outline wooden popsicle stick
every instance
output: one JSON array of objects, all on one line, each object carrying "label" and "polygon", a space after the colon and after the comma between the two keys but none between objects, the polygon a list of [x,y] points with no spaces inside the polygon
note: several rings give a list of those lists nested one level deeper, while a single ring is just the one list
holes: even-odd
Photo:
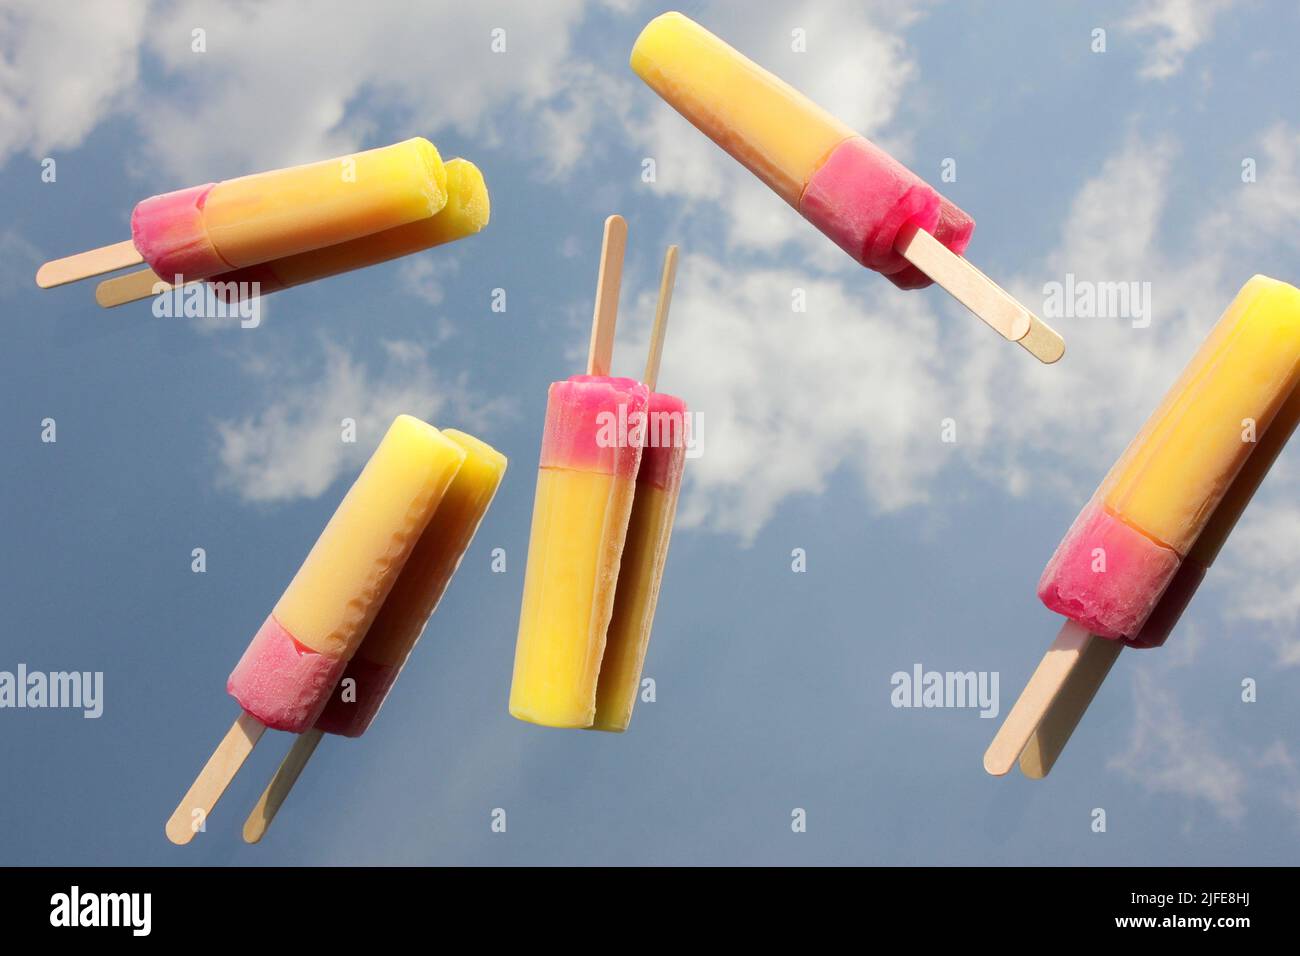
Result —
[{"label": "wooden popsicle stick", "polygon": [[36,272],[36,284],[42,288],[50,288],[135,265],[144,261],[131,239],[44,263]]},{"label": "wooden popsicle stick", "polygon": [[587,368],[587,375],[609,376],[611,365],[622,271],[627,235],[627,223],[620,215],[611,215],[605,220]]},{"label": "wooden popsicle stick", "polygon": [[194,817],[194,810],[201,810],[204,821],[265,731],[266,726],[246,712],[242,712],[215,750],[166,824],[166,836],[176,845],[187,845],[198,831]]},{"label": "wooden popsicle stick", "polygon": [[1071,674],[1035,730],[1020,758],[1019,765],[1023,774],[1032,779],[1041,779],[1047,776],[1124,647],[1123,642],[1090,635]]},{"label": "wooden popsicle stick", "polygon": [[96,288],[96,300],[101,307],[108,308],[151,297],[174,288],[173,284],[162,279],[151,269],[146,269],[101,281]]},{"label": "wooden popsicle stick", "polygon": [[1046,365],[1058,361],[1064,353],[1064,342],[1060,335],[963,257],[953,253],[930,233],[909,224],[900,231],[895,247],[900,254],[960,302],[975,315],[1008,340],[1018,343]]},{"label": "wooden popsicle stick", "polygon": [[1091,636],[1085,627],[1067,620],[1027,684],[984,755],[984,768],[991,775],[1002,776],[1009,772],[1016,763],[1028,742],[1071,674]]},{"label": "wooden popsicle stick", "polygon": [[298,737],[246,820],[243,829],[243,837],[246,843],[257,843],[262,839],[283,803],[321,740],[323,731],[314,727]]},{"label": "wooden popsicle stick", "polygon": [[678,246],[670,245],[666,251],[649,350],[643,381],[651,391],[655,390],[662,357],[662,353],[666,332],[666,324],[674,287],[678,256]]}]

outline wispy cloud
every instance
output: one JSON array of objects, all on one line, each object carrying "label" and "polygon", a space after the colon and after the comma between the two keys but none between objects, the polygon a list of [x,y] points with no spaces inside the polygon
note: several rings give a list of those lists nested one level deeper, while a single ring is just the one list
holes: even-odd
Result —
[{"label": "wispy cloud", "polygon": [[1225,595],[1226,615],[1230,621],[1255,623],[1276,647],[1281,663],[1288,666],[1300,666],[1300,638],[1295,629],[1300,617],[1300,509],[1292,504],[1297,486],[1295,471],[1292,467],[1285,476],[1270,476],[1270,484],[1280,477],[1286,488],[1281,494],[1271,487],[1267,500],[1253,502],[1226,547],[1224,558],[1214,571],[1223,580],[1216,588]]},{"label": "wispy cloud", "polygon": [[[248,502],[277,502],[323,494],[339,477],[360,468],[396,415],[406,412],[437,424],[478,430],[509,415],[510,404],[500,399],[487,400],[473,394],[463,377],[448,379],[437,373],[423,345],[401,340],[383,343],[385,356],[382,366],[372,371],[341,346],[328,340],[322,345],[323,363],[304,361],[298,368],[264,367],[251,373],[268,400],[258,413],[241,419],[215,422],[218,445],[218,484]],[[356,442],[342,441],[345,419],[356,423]]]},{"label": "wispy cloud", "polygon": [[[290,0],[266,5],[218,7],[195,0],[161,10],[149,32],[148,49],[168,78],[166,87],[153,91],[140,122],[150,155],[185,182],[313,160],[377,142],[371,100],[381,101],[390,127],[433,138],[451,131],[486,144],[505,142],[561,170],[571,162],[574,143],[542,135],[562,97],[582,85],[583,66],[571,39],[588,6],[581,0],[499,6],[434,2],[415,4],[385,0],[367,3],[363,14],[351,0]],[[195,26],[207,31],[207,53],[193,53],[189,37]],[[431,55],[430,37],[437,37],[437,55]],[[582,121],[571,119],[571,129],[582,130]]]},{"label": "wispy cloud", "polygon": [[1134,706],[1133,729],[1128,750],[1110,760],[1110,767],[1124,773],[1145,790],[1156,795],[1173,795],[1207,803],[1222,817],[1238,823],[1246,813],[1245,794],[1247,774],[1241,765],[1222,752],[1204,727],[1189,722],[1183,714],[1178,697],[1146,673],[1138,672],[1134,678]]},{"label": "wispy cloud", "polygon": [[1147,0],[1140,9],[1122,23],[1124,29],[1144,40],[1149,45],[1139,75],[1145,78],[1165,80],[1180,72],[1188,55],[1209,38],[1215,19],[1235,4],[1233,0]]},{"label": "wispy cloud", "polygon": [[[867,292],[790,269],[737,269],[695,252],[681,270],[672,310],[690,318],[674,324],[666,344],[660,388],[683,396],[703,417],[703,456],[690,462],[688,484],[679,519],[684,526],[699,524],[752,539],[788,495],[822,492],[830,475],[843,466],[858,477],[868,500],[878,509],[890,510],[926,500],[930,480],[947,458],[940,436],[940,420],[951,412],[937,339],[937,320],[919,297],[897,297],[892,285]],[[643,356],[648,332],[644,322],[630,325],[621,355]],[[634,310],[643,317],[653,312],[649,295]]]},{"label": "wispy cloud", "polygon": [[11,0],[0,8],[0,164],[20,150],[40,159],[51,152],[78,147],[88,133],[106,118],[125,112],[134,105],[139,52],[149,11],[147,3],[107,2],[81,5],[71,17],[66,7],[43,0]]}]

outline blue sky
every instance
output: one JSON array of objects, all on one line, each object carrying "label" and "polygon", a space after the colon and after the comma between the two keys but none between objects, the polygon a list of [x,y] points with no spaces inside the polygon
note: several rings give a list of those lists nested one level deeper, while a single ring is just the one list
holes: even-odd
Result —
[{"label": "blue sky", "polygon": [[[919,3],[686,4],[681,9],[806,91],[937,184],[942,161],[956,159],[957,179],[940,187],[978,220],[969,257],[1035,309],[1063,277],[1151,283],[1153,319],[1059,318],[1068,355],[1049,369],[996,338],[937,289],[907,295],[851,262],[655,97],[625,66],[633,39],[660,7],[632,2],[450,5],[277,3],[231,8],[199,3],[64,5],[10,1],[0,8],[0,293],[5,315],[1,583],[0,669],[104,671],[106,702],[98,721],[71,711],[0,710],[0,755],[9,781],[0,811],[0,863],[1017,863],[1294,864],[1299,821],[1300,481],[1295,452],[1285,452],[1167,648],[1123,655],[1050,779],[987,778],[979,761],[998,724],[971,711],[892,708],[890,675],[902,669],[998,671],[1004,714],[1060,624],[1034,597],[1035,580],[1070,520],[1242,283],[1255,271],[1296,281],[1300,179],[1296,7],[1283,2]],[[603,217],[617,210],[631,225],[615,368],[633,374],[642,363],[664,245],[683,251],[660,384],[705,416],[705,453],[690,464],[647,667],[659,690],[623,737],[539,729],[510,719],[506,705],[546,386],[581,367]],[[161,825],[238,710],[223,682],[390,419],[403,411],[483,436],[511,458],[509,475],[468,557],[374,728],[360,740],[326,739],[261,847],[244,847],[239,826],[290,741],[269,733],[192,845],[172,848]],[[153,317],[145,303],[103,312],[89,284],[41,292],[31,278],[39,261],[127,237],[131,205],[152,193],[415,136],[482,167],[494,202],[489,229],[460,245],[267,298],[259,329]],[[341,417],[361,423],[356,447],[338,443]],[[1239,701],[1244,677],[1259,681],[1258,703]],[[192,548],[206,548],[208,572],[190,572]],[[57,444],[40,442],[42,419],[57,420]],[[490,572],[492,548],[507,550],[507,573]],[[791,832],[792,809],[807,810],[807,833]],[[1089,829],[1095,807],[1107,809],[1108,832]],[[807,573],[790,572],[794,548],[807,551]],[[507,290],[507,312],[489,310],[494,288]],[[794,28],[807,31],[807,53],[790,51]],[[791,312],[792,290],[806,290],[808,312]],[[496,807],[507,810],[507,833],[489,829]],[[495,27],[506,29],[506,53],[489,50]],[[640,181],[644,158],[656,159],[657,182]],[[956,420],[957,442],[939,440],[944,418]],[[207,52],[191,52],[193,29],[206,30]]]}]

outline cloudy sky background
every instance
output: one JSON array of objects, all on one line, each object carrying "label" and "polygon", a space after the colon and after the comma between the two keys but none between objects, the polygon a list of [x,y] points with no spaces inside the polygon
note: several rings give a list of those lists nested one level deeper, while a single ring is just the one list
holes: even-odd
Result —
[{"label": "cloudy sky background", "polygon": [[[998,723],[970,711],[893,709],[889,676],[913,668],[998,671],[1004,714],[1060,624],[1033,596],[1038,573],[1075,513],[1243,282],[1257,271],[1295,282],[1300,251],[1300,69],[1292,54],[1300,13],[1288,2],[1167,0],[1101,4],[840,2],[688,4],[680,8],[801,88],[937,184],[942,161],[956,159],[957,181],[940,185],[979,222],[970,258],[1040,310],[1046,281],[1149,281],[1153,320],[1059,318],[1068,355],[1049,369],[998,339],[937,289],[907,295],[855,265],[644,87],[625,64],[637,32],[661,7],[633,2],[514,4],[67,4],[6,0],[0,8],[0,296],[9,330],[0,365],[4,385],[0,669],[103,670],[105,715],[0,710],[0,756],[9,781],[0,810],[0,863],[1295,863],[1300,823],[1300,510],[1297,454],[1284,454],[1166,649],[1124,654],[1049,781],[987,778],[979,760]],[[659,692],[623,737],[532,728],[505,713],[546,384],[579,369],[585,350],[602,219],[618,210],[631,224],[615,370],[640,370],[664,245],[683,247],[661,384],[705,416],[705,454],[690,464],[648,663]],[[395,413],[474,431],[511,457],[506,484],[406,673],[367,737],[324,742],[262,847],[245,848],[239,826],[289,742],[270,733],[191,847],[167,845],[161,825],[237,711],[223,680]],[[41,293],[30,280],[39,261],[127,237],[131,204],[153,193],[415,136],[482,167],[494,201],[490,228],[459,245],[268,298],[259,329],[153,317],[145,303],[103,312],[89,284]],[[361,423],[356,446],[337,440],[342,417]],[[191,548],[207,549],[208,573],[190,573]],[[58,444],[40,443],[43,418],[58,420]],[[490,572],[491,548],[506,548],[508,573]],[[1244,677],[1259,681],[1258,703],[1239,701]],[[807,550],[808,573],[790,573],[793,548]],[[1094,807],[1107,809],[1109,832],[1090,832]],[[794,807],[808,811],[808,833],[790,832]],[[495,807],[507,810],[508,833],[489,831]],[[490,311],[492,289],[507,290],[507,312]],[[939,441],[944,418],[956,420],[957,443]],[[640,181],[643,158],[656,159],[657,182]],[[806,289],[807,313],[791,311],[792,290]],[[190,51],[194,28],[206,30],[207,53]],[[40,181],[44,158],[57,161],[57,182]],[[793,29],[806,30],[807,53],[790,50]],[[506,30],[507,52],[489,49],[496,27]]]}]

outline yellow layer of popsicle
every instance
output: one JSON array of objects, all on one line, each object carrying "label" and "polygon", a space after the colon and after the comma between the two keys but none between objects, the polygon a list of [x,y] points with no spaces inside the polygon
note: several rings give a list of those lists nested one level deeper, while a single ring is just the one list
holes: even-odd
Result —
[{"label": "yellow layer of popsicle", "polygon": [[545,467],[539,471],[509,708],[514,717],[546,726],[576,728],[591,726],[594,714],[597,683],[610,622],[624,536],[632,508],[635,480],[602,473]]},{"label": "yellow layer of popsicle", "polygon": [[592,729],[619,732],[627,730],[639,690],[644,661],[649,641],[681,485],[675,482],[670,491],[644,482],[638,484],[620,566],[614,607],[599,675],[595,714]]},{"label": "yellow layer of popsicle", "polygon": [[779,78],[743,56],[690,19],[674,12],[661,15],[648,24],[634,45],[629,64],[638,75],[676,109],[795,208],[810,177],[838,144],[855,135],[855,131]]},{"label": "yellow layer of popsicle", "polygon": [[490,214],[489,196],[483,176],[474,163],[458,158],[445,163],[447,201],[435,215],[371,235],[267,263],[267,267],[284,286],[294,286],[351,270],[387,261],[475,234],[487,224]]},{"label": "yellow layer of popsicle", "polygon": [[464,449],[465,458],[408,559],[399,582],[385,601],[358,653],[368,661],[388,666],[399,666],[404,662],[457,569],[503,477],[507,464],[505,456],[475,437],[456,430],[446,429],[441,435]]},{"label": "yellow layer of popsicle", "polygon": [[208,195],[204,208],[204,223],[210,239],[229,266],[237,268],[343,242],[432,216],[447,202],[446,172],[437,150],[428,140],[418,137],[391,146],[367,150],[344,157],[219,182]]},{"label": "yellow layer of popsicle", "polygon": [[275,618],[300,644],[335,659],[348,660],[373,621],[427,523],[467,455],[464,449],[433,427],[407,414],[395,419],[374,454],[334,514],[272,612]]},{"label": "yellow layer of popsicle", "polygon": [[1185,555],[1255,445],[1243,440],[1246,419],[1253,419],[1257,438],[1262,435],[1300,378],[1300,289],[1257,275],[1242,288],[1199,353],[1108,478],[1104,499],[1108,509],[1150,538]]}]

